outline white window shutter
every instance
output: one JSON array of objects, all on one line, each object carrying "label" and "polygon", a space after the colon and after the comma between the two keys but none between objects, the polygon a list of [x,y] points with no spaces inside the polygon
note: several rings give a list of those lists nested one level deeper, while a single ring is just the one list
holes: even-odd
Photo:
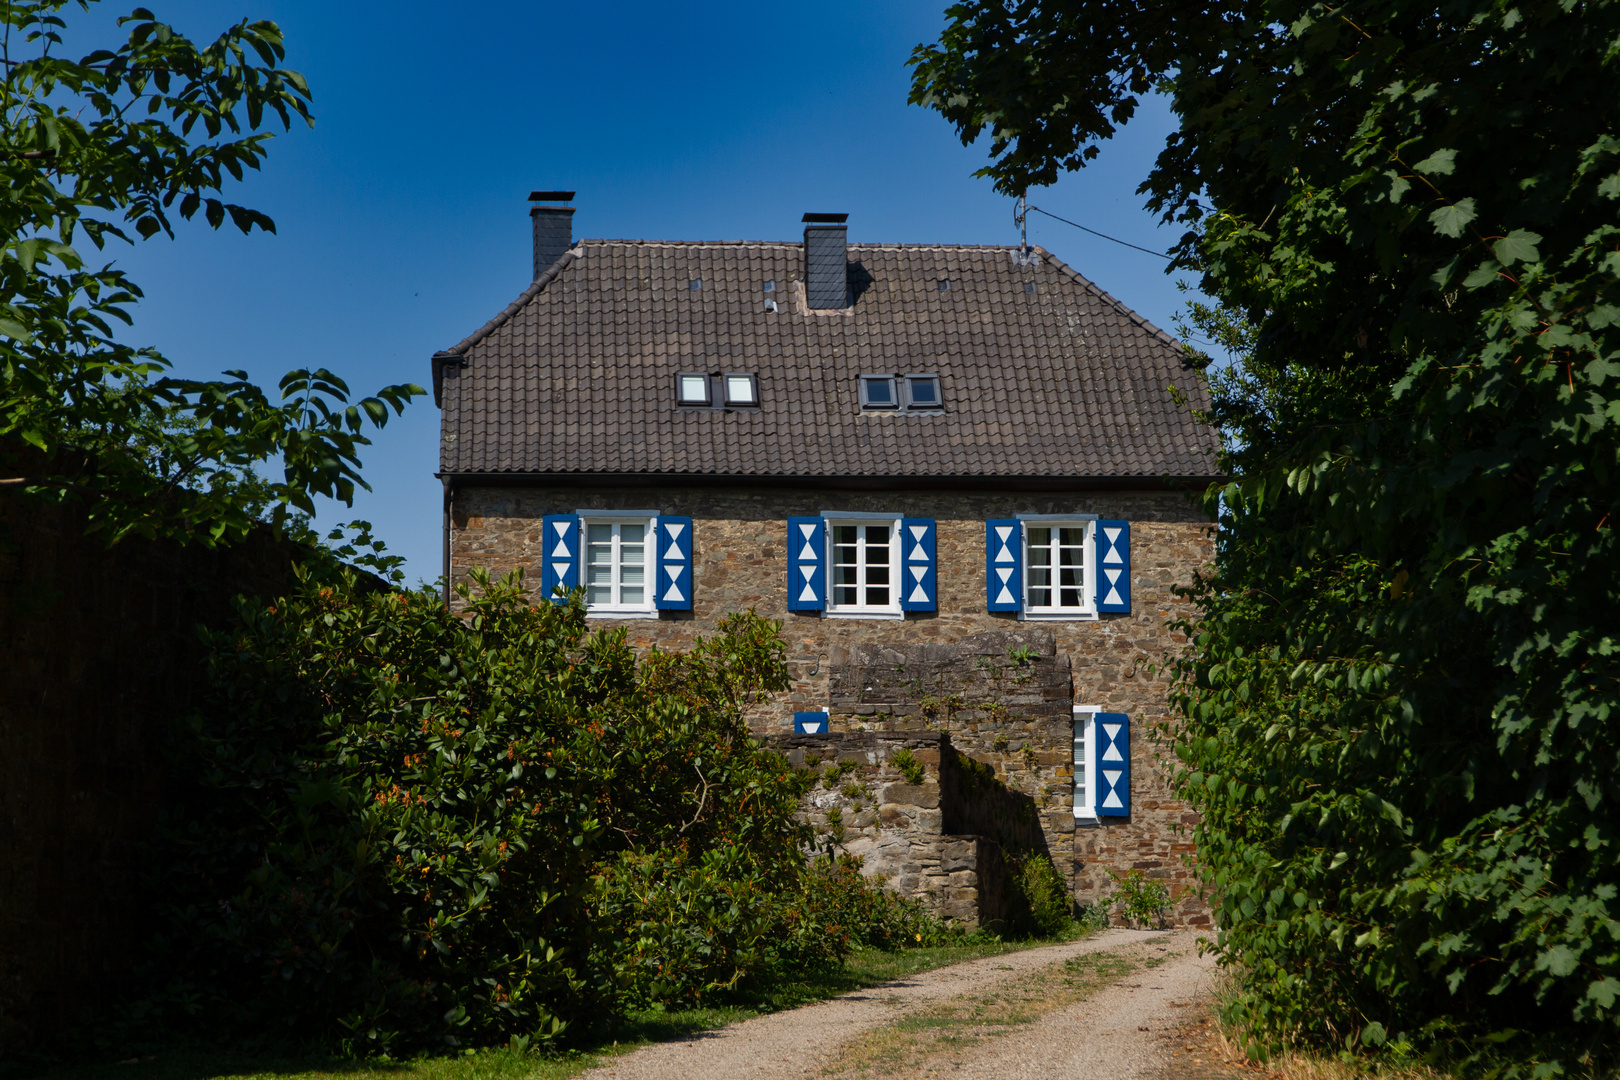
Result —
[{"label": "white window shutter", "polygon": [[693,525],[691,517],[673,516],[659,516],[654,523],[657,575],[656,580],[655,607],[660,610],[692,610],[693,584]]},{"label": "white window shutter", "polygon": [[791,517],[787,519],[788,593],[788,611],[820,611],[826,608],[825,527],[820,517]]},{"label": "white window shutter", "polygon": [[1101,613],[1129,613],[1131,609],[1131,580],[1130,525],[1128,521],[1112,520],[1098,520],[1095,527],[1096,583],[1097,610]]},{"label": "white window shutter", "polygon": [[987,610],[993,612],[1020,612],[1023,605],[1023,579],[1022,570],[1023,542],[1021,522],[1017,519],[991,519],[986,521],[986,554]]},{"label": "white window shutter", "polygon": [[937,611],[936,564],[936,523],[933,519],[905,518],[901,522],[902,572],[901,609],[905,611]]},{"label": "white window shutter", "polygon": [[1100,817],[1130,817],[1130,718],[1125,714],[1099,712],[1094,719],[1095,741],[1095,759],[1092,774],[1096,779],[1095,813]]},{"label": "white window shutter", "polygon": [[567,602],[556,593],[559,587],[565,592],[578,588],[581,552],[579,518],[574,515],[545,515],[542,522],[542,560],[541,593],[543,598],[559,604]]}]

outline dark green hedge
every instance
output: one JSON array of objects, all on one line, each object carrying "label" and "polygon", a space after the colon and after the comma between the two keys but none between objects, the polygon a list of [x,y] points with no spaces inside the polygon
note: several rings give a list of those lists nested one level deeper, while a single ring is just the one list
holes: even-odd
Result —
[{"label": "dark green hedge", "polygon": [[147,1016],[216,1033],[326,1039],[362,1052],[554,1039],[650,1001],[695,1002],[795,970],[839,962],[865,927],[853,927],[813,891],[802,851],[810,838],[793,818],[803,778],[747,736],[740,710],[759,694],[786,686],[779,627],[750,614],[734,616],[688,653],[635,656],[620,631],[588,631],[581,606],[530,605],[519,580],[480,580],[454,615],[430,592],[369,591],[328,572],[272,603],[242,601],[238,628],[211,638],[210,695],[183,723],[174,760],[183,795],[153,867],[168,910],[157,935]]}]

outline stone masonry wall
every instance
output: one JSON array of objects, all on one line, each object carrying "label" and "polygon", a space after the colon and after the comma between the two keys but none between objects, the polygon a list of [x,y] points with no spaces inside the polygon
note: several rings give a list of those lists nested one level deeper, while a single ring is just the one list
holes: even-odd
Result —
[{"label": "stone masonry wall", "polygon": [[[864,873],[903,895],[924,900],[941,917],[970,927],[1000,924],[1008,916],[1005,863],[1000,846],[991,837],[961,834],[950,827],[962,818],[957,756],[947,735],[939,731],[768,735],[767,745],[782,751],[794,767],[816,770],[822,778],[801,800],[800,820],[812,826],[818,839],[818,851],[845,852],[862,857]],[[907,748],[924,768],[923,782],[911,785],[893,762],[894,753]]]},{"label": "stone masonry wall", "polygon": [[[1174,492],[962,492],[667,487],[605,490],[475,487],[456,491],[453,507],[451,577],[460,582],[474,565],[498,573],[520,567],[539,581],[542,515],[590,509],[650,509],[694,518],[694,611],[602,622],[625,627],[635,645],[683,649],[729,612],[751,609],[783,623],[793,689],[753,719],[760,734],[789,730],[792,711],[830,708],[835,670],[859,645],[952,645],[989,631],[1050,633],[1051,656],[1068,658],[1074,704],[1099,706],[1132,716],[1132,815],[1077,829],[1060,811],[1071,777],[1067,727],[1053,714],[1008,707],[1003,731],[982,716],[925,717],[948,730],[967,754],[994,764],[1010,786],[1038,798],[1046,812],[1045,835],[1064,834],[1051,853],[1082,903],[1107,889],[1105,870],[1141,869],[1172,887],[1172,922],[1206,927],[1209,912],[1183,859],[1191,854],[1189,812],[1171,796],[1151,732],[1168,717],[1163,661],[1186,644],[1166,623],[1191,611],[1171,593],[1212,558],[1213,527],[1185,495]],[[786,517],[827,511],[888,512],[937,520],[937,612],[908,614],[903,620],[857,620],[786,611]],[[1086,621],[1030,622],[985,610],[984,520],[1023,514],[1089,513],[1132,522],[1132,613]],[[896,721],[869,717],[851,716],[845,724],[881,727]],[[1006,735],[1007,751],[996,751],[996,735]]]},{"label": "stone masonry wall", "polygon": [[1024,629],[980,632],[951,645],[877,641],[833,649],[829,701],[833,728],[897,731],[939,727],[950,732],[953,745],[987,767],[1000,784],[983,784],[978,797],[959,800],[958,821],[947,824],[947,831],[990,835],[1008,848],[1051,855],[1062,874],[1071,872],[1063,853],[1072,843],[1072,671],[1069,657],[1057,655],[1054,636],[1039,624],[1024,624]]}]

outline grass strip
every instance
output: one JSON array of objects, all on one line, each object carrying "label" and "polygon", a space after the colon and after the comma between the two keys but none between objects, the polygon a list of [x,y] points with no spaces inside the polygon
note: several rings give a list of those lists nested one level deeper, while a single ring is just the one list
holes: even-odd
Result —
[{"label": "grass strip", "polygon": [[1056,1010],[1078,1002],[1134,972],[1153,969],[1179,953],[1150,956],[1101,952],[1075,957],[1031,973],[986,993],[966,994],[916,1012],[852,1039],[828,1065],[826,1073],[844,1077],[927,1077],[957,1063],[988,1040],[1002,1037]]}]

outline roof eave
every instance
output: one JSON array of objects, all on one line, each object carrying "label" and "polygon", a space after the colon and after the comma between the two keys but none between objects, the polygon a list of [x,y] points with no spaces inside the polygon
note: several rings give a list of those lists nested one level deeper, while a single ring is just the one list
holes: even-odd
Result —
[{"label": "roof eave", "polygon": [[1197,491],[1230,479],[1220,474],[1163,475],[920,475],[794,475],[622,472],[593,473],[564,472],[443,471],[434,475],[458,486],[501,486],[630,488],[678,486],[866,490],[1124,491]]}]

